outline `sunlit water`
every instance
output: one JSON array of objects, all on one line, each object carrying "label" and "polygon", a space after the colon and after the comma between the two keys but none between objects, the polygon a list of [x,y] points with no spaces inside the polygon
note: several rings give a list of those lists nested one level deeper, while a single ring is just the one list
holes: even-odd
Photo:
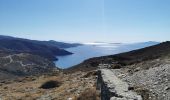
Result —
[{"label": "sunlit water", "polygon": [[141,48],[156,44],[158,44],[154,42],[152,43],[148,42],[144,44],[139,43],[141,44],[94,44],[96,45],[92,44],[84,45],[76,47],[66,49],[66,50],[71,52],[74,53],[74,54],[66,56],[59,56],[57,57],[59,60],[55,62],[57,67],[61,68],[65,69],[63,68],[68,68],[72,66],[76,65],[82,62],[87,59],[94,57],[104,56],[109,55],[125,52],[132,50]]}]

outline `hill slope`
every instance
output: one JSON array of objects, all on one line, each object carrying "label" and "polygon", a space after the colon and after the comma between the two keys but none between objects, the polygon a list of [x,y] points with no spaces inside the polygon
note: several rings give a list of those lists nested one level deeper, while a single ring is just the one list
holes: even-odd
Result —
[{"label": "hill slope", "polygon": [[32,40],[17,38],[6,36],[0,36],[0,49],[3,50],[9,50],[13,52],[28,53],[35,55],[38,55],[49,59],[50,60],[56,60],[56,56],[60,56],[72,54],[72,53],[67,51],[63,49],[60,48],[72,47],[73,45],[73,47],[79,45],[77,44],[71,44],[59,42],[51,41],[40,41]]},{"label": "hill slope", "polygon": [[50,73],[55,70],[57,69],[55,65],[52,61],[58,59],[55,57],[60,55],[60,56],[72,54],[72,53],[60,48],[66,48],[79,45],[77,44],[71,44],[53,41],[42,41],[30,40],[26,39],[18,38],[7,36],[1,36],[0,34],[0,80],[9,79],[13,79],[17,77],[22,77],[26,76],[35,75],[46,73]]},{"label": "hill slope", "polygon": [[155,59],[160,57],[165,56],[170,54],[170,42],[169,41],[165,42],[152,46],[141,49],[136,50],[128,52],[118,54],[114,55],[99,57],[89,59],[78,65],[72,67],[67,70],[87,70],[96,69],[98,65],[98,64],[103,63],[110,63],[108,64],[117,63],[117,64],[122,66],[129,65],[135,63],[136,63],[148,60]]},{"label": "hill slope", "polygon": [[14,53],[6,50],[6,51],[1,50],[0,53],[0,80],[9,79],[13,79],[13,78],[26,76],[35,75],[41,74],[53,71],[53,70],[57,69],[53,63],[47,59],[43,58],[39,56],[34,55],[26,53]]}]

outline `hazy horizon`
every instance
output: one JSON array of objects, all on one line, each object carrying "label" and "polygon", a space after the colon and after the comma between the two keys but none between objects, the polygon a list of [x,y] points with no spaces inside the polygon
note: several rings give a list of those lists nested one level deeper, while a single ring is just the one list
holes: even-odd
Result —
[{"label": "hazy horizon", "polygon": [[158,41],[158,42],[170,40],[170,5],[169,7],[170,1],[168,0],[161,1],[161,0],[125,0],[27,0],[29,1],[21,0],[0,0],[0,10],[1,14],[0,19],[0,35],[5,35],[36,40],[53,40],[67,42],[79,42],[83,43],[92,42],[102,42],[125,43],[143,42],[150,41]]},{"label": "hazy horizon", "polygon": [[1,35],[0,33],[0,36],[7,36],[17,38],[25,39],[32,40],[45,41],[55,41],[59,42],[72,43],[78,43],[88,45],[98,45],[111,43],[115,44],[113,43],[118,44],[128,44],[139,43],[152,42],[156,42],[160,43],[163,42],[167,42],[165,41],[140,41],[132,42],[134,41],[128,42],[122,42],[108,41],[88,41],[84,42],[80,41],[69,41],[59,40],[45,39],[46,40],[40,39],[32,39],[24,37],[20,37],[7,35]]}]

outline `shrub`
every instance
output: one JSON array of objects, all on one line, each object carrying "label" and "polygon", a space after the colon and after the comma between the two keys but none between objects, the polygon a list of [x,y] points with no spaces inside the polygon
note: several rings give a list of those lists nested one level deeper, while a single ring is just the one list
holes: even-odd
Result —
[{"label": "shrub", "polygon": [[49,89],[58,87],[62,84],[60,82],[51,80],[52,81],[48,81],[43,84],[42,85],[40,88],[45,89]]}]

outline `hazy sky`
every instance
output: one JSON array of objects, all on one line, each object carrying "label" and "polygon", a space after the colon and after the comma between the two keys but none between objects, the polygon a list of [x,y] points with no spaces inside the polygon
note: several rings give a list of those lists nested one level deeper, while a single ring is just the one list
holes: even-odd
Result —
[{"label": "hazy sky", "polygon": [[92,42],[96,41],[113,42],[129,42],[152,41],[161,41],[170,40],[170,0],[0,0],[0,35],[7,35],[32,39],[45,40],[71,41],[82,42]]}]

